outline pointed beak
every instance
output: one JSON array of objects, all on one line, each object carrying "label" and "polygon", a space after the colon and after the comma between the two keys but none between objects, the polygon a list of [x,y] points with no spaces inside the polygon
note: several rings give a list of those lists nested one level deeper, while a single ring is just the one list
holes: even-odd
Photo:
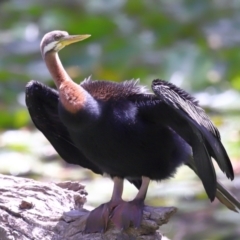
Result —
[{"label": "pointed beak", "polygon": [[86,39],[90,37],[92,35],[85,34],[87,35],[70,35],[65,37],[60,40],[60,42],[64,47],[73,43],[81,41]]}]

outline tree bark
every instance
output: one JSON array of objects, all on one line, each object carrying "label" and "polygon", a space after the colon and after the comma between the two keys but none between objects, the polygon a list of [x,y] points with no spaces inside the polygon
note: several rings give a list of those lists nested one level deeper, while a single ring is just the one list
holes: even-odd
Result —
[{"label": "tree bark", "polygon": [[158,230],[162,224],[167,223],[172,214],[176,212],[176,207],[159,208],[146,206],[144,210],[143,220],[139,229],[130,228],[126,231],[122,231],[114,227],[110,222],[108,230],[103,234],[98,233],[94,234],[82,234],[84,227],[88,212],[83,206],[86,200],[86,192],[81,184],[77,182],[47,183],[38,182],[30,179],[3,175],[0,175],[0,240],[77,240],[81,239],[86,240],[125,240],[129,239],[144,240],[142,239],[151,240],[163,239],[161,234]]}]

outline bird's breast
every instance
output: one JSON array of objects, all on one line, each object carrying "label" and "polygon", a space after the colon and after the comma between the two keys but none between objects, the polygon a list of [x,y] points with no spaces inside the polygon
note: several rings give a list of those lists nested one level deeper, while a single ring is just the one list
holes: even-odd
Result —
[{"label": "bird's breast", "polygon": [[85,105],[86,104],[87,96],[85,90],[74,82],[72,81],[66,81],[62,83],[59,88],[59,93],[60,101],[65,108],[65,109],[71,113],[76,113],[82,109]]},{"label": "bird's breast", "polygon": [[[102,108],[101,115],[96,121],[91,121],[91,124],[86,125],[79,128],[69,129],[71,135],[73,140],[84,154],[90,159],[94,161],[101,162],[108,161],[111,159],[119,159],[123,157],[127,157],[138,148],[141,141],[138,137],[140,137],[144,125],[142,125],[141,121],[138,117],[137,107],[130,103],[113,103],[108,105]],[[125,149],[131,149],[130,153],[124,155],[122,150]]]},{"label": "bird's breast", "polygon": [[[99,116],[96,121],[91,121],[91,124],[85,125],[79,122],[80,127],[68,126],[70,136],[73,142],[86,157],[100,168],[102,171],[112,175],[116,174],[119,176],[136,176],[138,177],[142,175],[149,176],[156,179],[160,179],[164,178],[176,168],[171,166],[176,166],[183,161],[186,155],[178,143],[180,140],[175,137],[173,132],[163,126],[144,121],[138,113],[138,108],[131,103],[117,102],[102,109],[100,118]],[[82,115],[78,121],[84,117]]]}]

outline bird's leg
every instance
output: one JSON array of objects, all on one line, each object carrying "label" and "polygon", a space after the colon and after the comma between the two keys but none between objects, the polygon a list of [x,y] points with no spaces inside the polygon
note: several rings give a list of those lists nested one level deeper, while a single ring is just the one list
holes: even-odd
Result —
[{"label": "bird's leg", "polygon": [[113,179],[114,183],[113,191],[112,194],[111,201],[117,201],[122,200],[123,186],[123,181],[124,181],[123,179],[118,177],[114,177]]},{"label": "bird's leg", "polygon": [[90,212],[87,220],[84,232],[86,233],[103,232],[107,229],[108,221],[111,215],[113,210],[118,204],[122,202],[123,183],[123,179],[118,177],[113,177],[114,185],[112,196],[110,201],[106,203],[102,204],[98,207]]},{"label": "bird's leg", "polygon": [[127,202],[122,200],[123,184],[123,179],[116,177],[113,178],[114,183],[114,187],[111,199],[110,201],[101,205],[92,211],[90,213],[86,222],[86,226],[84,232],[86,233],[103,232],[107,229],[108,221],[110,218],[116,227],[120,229],[126,229],[132,225],[133,227],[138,228],[140,225],[142,218],[144,203],[148,187],[150,180],[148,177],[142,177],[142,184],[135,198],[131,201]]},{"label": "bird's leg", "polygon": [[117,227],[121,229],[126,229],[132,225],[133,227],[137,228],[140,226],[142,218],[144,203],[144,202],[149,184],[150,180],[148,177],[147,177],[142,176],[142,184],[137,195],[136,196],[132,201],[126,202],[122,200],[115,208],[112,214],[111,219],[112,221],[116,226]]}]

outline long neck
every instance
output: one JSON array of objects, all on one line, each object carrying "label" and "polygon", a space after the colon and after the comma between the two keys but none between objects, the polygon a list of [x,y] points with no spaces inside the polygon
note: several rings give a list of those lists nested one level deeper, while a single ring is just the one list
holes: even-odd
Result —
[{"label": "long neck", "polygon": [[90,115],[97,113],[98,105],[95,99],[84,89],[79,85],[72,81],[72,80],[65,70],[56,52],[50,52],[45,55],[45,61],[48,68],[59,91],[59,99],[64,108],[70,113],[75,113],[79,112],[83,110]]},{"label": "long neck", "polygon": [[73,81],[65,70],[60,60],[57,52],[50,52],[46,54],[44,58],[45,58],[45,62],[51,75],[52,75],[54,81],[57,88],[59,89],[62,83],[69,81]]}]

